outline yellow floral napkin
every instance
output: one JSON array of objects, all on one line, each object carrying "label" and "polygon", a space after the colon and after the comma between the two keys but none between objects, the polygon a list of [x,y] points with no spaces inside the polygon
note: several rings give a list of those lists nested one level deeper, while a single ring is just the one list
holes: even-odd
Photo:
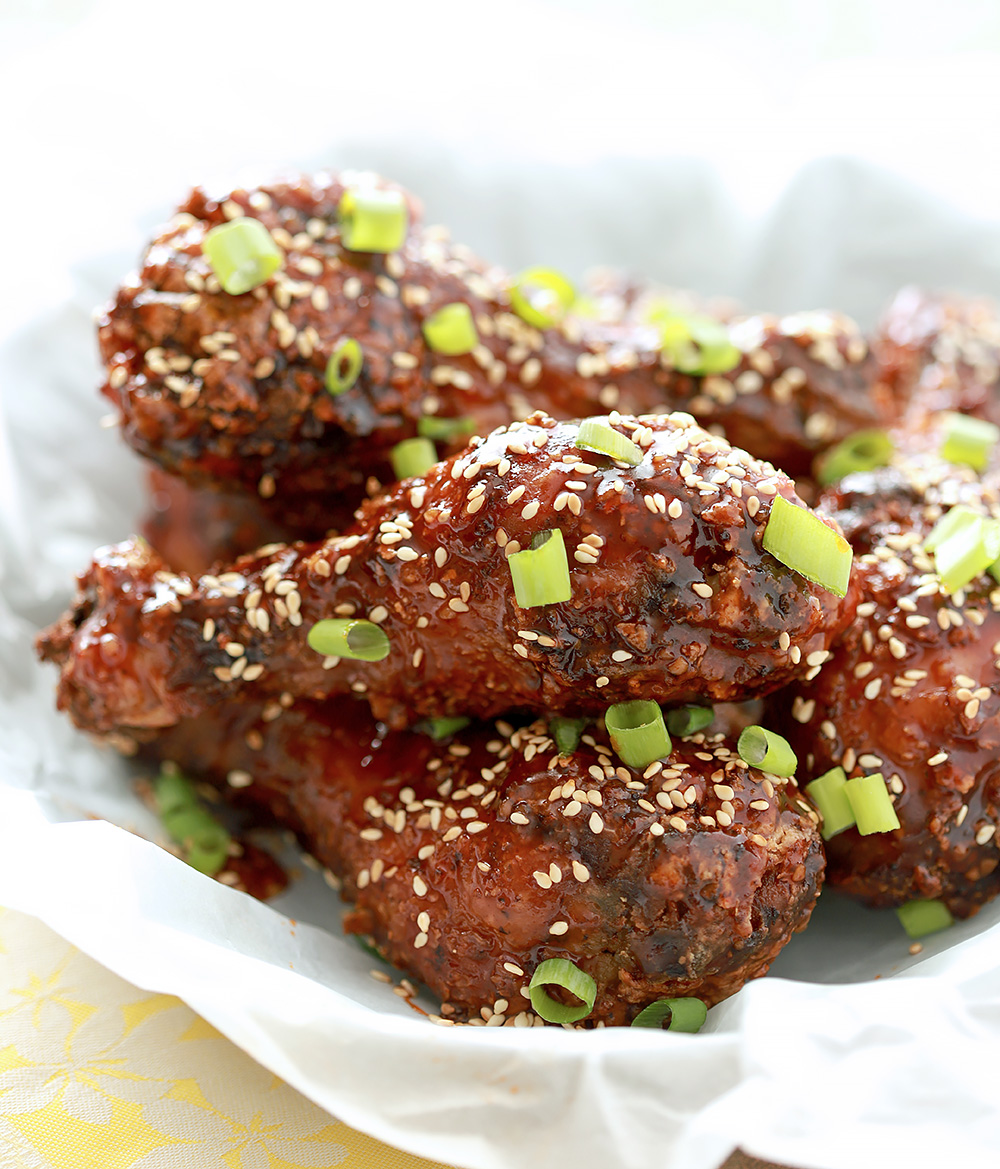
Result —
[{"label": "yellow floral napkin", "polygon": [[205,1169],[216,1164],[231,1169],[323,1169],[445,1169],[362,1135],[330,1116],[238,1049],[176,997],[142,991],[109,972],[33,918],[0,908],[0,1166],[22,1169]]}]

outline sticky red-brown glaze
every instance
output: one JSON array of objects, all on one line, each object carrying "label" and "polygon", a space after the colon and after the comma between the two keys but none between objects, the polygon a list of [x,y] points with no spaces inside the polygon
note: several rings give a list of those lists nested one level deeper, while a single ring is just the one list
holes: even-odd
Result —
[{"label": "sticky red-brown glaze", "polygon": [[[465,714],[487,717],[512,708],[598,714],[611,703],[639,696],[664,702],[739,700],[766,693],[823,661],[830,644],[852,615],[853,598],[842,601],[761,551],[762,536],[775,494],[798,502],[789,479],[703,431],[687,415],[615,420],[644,453],[634,469],[576,448],[577,427],[540,416],[502,431],[364,507],[360,523],[347,535],[319,545],[296,545],[237,562],[231,571],[196,579],[170,574],[149,550],[129,542],[103,551],[83,578],[75,608],[40,640],[44,657],[62,664],[59,700],[80,725],[101,733],[129,727],[165,726],[230,696],[365,694],[377,716],[398,727],[424,715]],[[516,604],[507,556],[555,527],[563,535],[573,596],[566,602],[523,610]],[[380,625],[390,641],[389,657],[378,663],[324,658],[307,646],[306,634],[318,620],[337,616],[363,618]]]},{"label": "sticky red-brown glaze", "polygon": [[[702,379],[677,374],[661,353],[659,326],[642,320],[641,294],[629,290],[621,319],[569,317],[558,327],[538,330],[511,311],[508,274],[488,266],[437,229],[425,229],[414,218],[401,251],[387,255],[351,253],[342,247],[336,211],[342,192],[359,177],[323,175],[215,196],[196,188],[144,254],[140,271],[127,280],[100,321],[99,338],[108,376],[103,391],[120,411],[124,436],[139,453],[192,482],[237,487],[280,500],[291,517],[318,495],[359,496],[369,474],[390,483],[389,452],[394,444],[414,434],[421,415],[468,419],[480,435],[540,408],[558,418],[578,417],[613,407],[632,412],[682,408],[723,427],[732,442],[796,475],[805,472],[815,454],[856,428],[890,422],[896,407],[879,385],[864,341],[847,319],[830,313],[752,318],[732,327],[743,357],[731,372]],[[234,297],[220,290],[201,249],[207,231],[241,214],[263,221],[286,254],[284,269],[253,292]],[[429,350],[421,326],[434,311],[457,301],[471,307],[480,343],[467,355],[445,358]],[[325,390],[323,373],[333,349],[347,336],[359,341],[366,361],[356,386],[334,398]],[[441,449],[455,452],[465,440],[459,437]]]},{"label": "sticky red-brown glaze", "polygon": [[958,500],[987,514],[1000,515],[997,491],[967,471],[921,458],[915,463],[901,457],[894,467],[849,478],[824,496],[819,507],[840,522],[859,555],[854,569],[860,598],[855,621],[816,677],[771,700],[768,719],[784,728],[804,765],[798,774],[802,783],[840,765],[849,776],[881,772],[890,785],[901,827],[896,831],[862,836],[853,827],[827,841],[829,881],[872,905],[898,905],[914,898],[942,898],[957,916],[966,916],[1000,891],[996,830],[1000,822],[1000,587],[986,574],[955,597],[944,593],[922,541],[942,513]]},{"label": "sticky red-brown glaze", "polygon": [[694,995],[714,1004],[764,972],[794,931],[805,927],[821,883],[824,860],[812,814],[793,784],[748,768],[721,736],[706,742],[703,735],[676,744],[669,759],[640,772],[620,766],[596,730],[572,757],[560,758],[544,722],[514,732],[508,724],[472,726],[441,744],[415,732],[386,732],[356,702],[304,703],[255,710],[232,702],[157,736],[146,750],[216,783],[297,831],[313,854],[343,880],[345,896],[356,903],[348,928],[374,936],[388,957],[463,1014],[478,1015],[484,1006],[512,1019],[531,1008],[524,989],[534,968],[546,958],[569,958],[599,984],[591,1022],[625,1023],[643,1006],[659,997]]}]

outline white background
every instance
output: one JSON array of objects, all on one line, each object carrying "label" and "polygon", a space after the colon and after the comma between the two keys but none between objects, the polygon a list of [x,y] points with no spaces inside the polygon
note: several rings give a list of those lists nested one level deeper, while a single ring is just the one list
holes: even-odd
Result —
[{"label": "white background", "polygon": [[[65,292],[70,261],[120,242],[136,251],[150,223],[193,182],[331,161],[384,165],[425,195],[431,218],[447,218],[459,237],[504,262],[625,262],[677,283],[777,300],[814,291],[802,277],[760,279],[761,256],[781,193],[813,158],[845,159],[839,182],[821,184],[808,201],[819,220],[836,212],[873,216],[890,239],[901,231],[898,189],[890,182],[875,199],[858,187],[848,159],[873,161],[888,176],[905,176],[920,192],[915,234],[938,198],[972,217],[968,273],[960,265],[946,277],[988,290],[1000,260],[998,226],[1000,203],[1000,4],[986,0],[575,0],[315,0],[0,0],[0,219],[5,273],[0,278],[0,327],[10,326]],[[712,175],[676,206],[656,239],[632,239],[628,223],[659,195],[664,174],[693,157]],[[604,255],[588,255],[585,237],[594,216],[621,226]],[[701,259],[723,223],[732,235],[725,262]],[[536,215],[537,233],[513,230],[526,206]],[[855,310],[870,313],[875,306],[860,295]],[[591,201],[591,178],[599,171],[597,202]]]}]

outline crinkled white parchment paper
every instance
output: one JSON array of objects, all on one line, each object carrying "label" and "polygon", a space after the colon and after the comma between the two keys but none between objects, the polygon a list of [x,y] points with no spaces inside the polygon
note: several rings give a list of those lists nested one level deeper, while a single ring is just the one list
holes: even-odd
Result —
[{"label": "crinkled white parchment paper", "polygon": [[[734,1147],[808,1169],[884,1169],[885,1165],[996,1167],[998,1120],[993,1067],[1000,1031],[1000,905],[927,941],[916,959],[893,913],[870,913],[827,892],[808,931],[794,939],[769,975],[714,1010],[697,1037],[612,1028],[596,1032],[434,1027],[369,976],[372,960],[340,932],[338,898],[308,869],[279,901],[266,906],[197,874],[154,845],[158,825],[131,792],[135,766],[93,746],[52,709],[53,672],[35,664],[30,639],[62,607],[94,546],[129,534],[141,509],[139,468],[113,430],[102,430],[90,312],[132,263],[128,254],[105,256],[76,272],[74,299],[31,323],[0,348],[0,381],[5,417],[0,432],[0,785],[0,903],[36,915],[109,968],[143,988],[176,994],[268,1067],[350,1124],[424,1156],[475,1169],[605,1169],[609,1166],[714,1169]],[[970,248],[966,222],[858,164],[814,164],[798,179],[767,223],[716,230],[726,217],[724,196],[707,169],[633,162],[615,197],[614,233],[597,212],[603,171],[553,167],[546,173],[547,211],[517,191],[491,216],[484,181],[454,175],[430,202],[484,206],[494,258],[510,261],[529,238],[539,260],[581,269],[589,256],[635,262],[646,241],[668,238],[647,266],[662,278],[690,279],[684,256],[697,253],[713,273],[713,291],[739,291],[754,307],[829,304],[866,314],[907,276],[933,283],[961,283],[955,255]],[[421,168],[416,151],[372,149],[371,163],[411,182]],[[558,230],[562,199],[585,207],[575,239]],[[1000,288],[1000,276],[981,257],[971,285]],[[700,245],[685,252],[676,224],[683,213]],[[907,269],[907,230],[922,241]],[[884,232],[887,201],[893,209],[894,233]],[[546,251],[546,221],[552,224],[554,256]]]}]

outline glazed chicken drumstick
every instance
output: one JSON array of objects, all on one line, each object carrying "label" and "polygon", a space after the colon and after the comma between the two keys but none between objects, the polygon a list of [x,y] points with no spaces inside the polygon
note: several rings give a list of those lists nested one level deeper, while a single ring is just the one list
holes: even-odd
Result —
[{"label": "glazed chicken drumstick", "polygon": [[153,753],[213,782],[297,831],[313,855],[343,879],[345,896],[356,903],[347,928],[373,936],[389,960],[420,979],[460,1017],[494,1013],[524,1024],[536,1021],[526,989],[532,973],[546,958],[568,958],[595,981],[595,1002],[587,1022],[626,1023],[646,1004],[665,996],[697,996],[711,1006],[765,971],[794,931],[805,928],[821,884],[823,860],[814,814],[791,781],[766,775],[744,763],[721,735],[675,741],[670,757],[638,771],[621,765],[595,727],[569,756],[561,756],[544,721],[516,730],[506,723],[472,725],[443,743],[416,732],[384,732],[358,702],[347,700],[255,708],[231,702],[156,736]]},{"label": "glazed chicken drumstick", "polygon": [[[170,573],[147,547],[133,542],[104,550],[84,577],[74,609],[40,639],[43,656],[62,665],[58,700],[80,726],[97,732],[166,726],[234,696],[358,694],[367,697],[376,716],[397,728],[427,715],[494,715],[513,708],[597,714],[616,702],[639,697],[662,702],[753,698],[818,667],[853,612],[852,594],[843,600],[792,571],[761,547],[772,509],[798,511],[791,480],[699,428],[687,414],[593,422],[627,445],[636,466],[579,447],[581,427],[539,415],[474,442],[464,453],[368,504],[350,533],[319,545],[277,546],[236,562],[230,571],[194,579]],[[539,575],[534,586],[560,591],[522,608],[513,588],[514,556],[541,539],[552,576]],[[340,620],[380,660],[362,660],[361,643],[317,653],[307,642],[319,622]],[[848,555],[844,540],[806,511],[800,518]]]},{"label": "glazed chicken drumstick", "polygon": [[[712,354],[674,318],[667,335],[657,307],[630,305],[618,321],[592,320],[572,315],[570,287],[544,274],[512,292],[512,278],[417,222],[415,201],[409,200],[409,223],[389,252],[363,251],[341,222],[340,205],[346,191],[370,198],[394,189],[371,176],[321,176],[213,197],[198,188],[149,246],[139,272],[124,284],[100,321],[99,340],[108,375],[103,391],[120,413],[124,437],[137,452],[191,482],[255,492],[300,524],[299,511],[318,497],[341,494],[355,507],[368,475],[390,482],[392,446],[422,430],[454,453],[471,433],[484,434],[540,408],[560,419],[616,408],[630,412],[683,409],[722,427],[731,442],[795,475],[806,473],[815,454],[856,429],[890,423],[899,411],[855,325],[837,313],[751,318],[720,331]],[[221,286],[204,247],[211,230],[241,222],[262,226],[282,265],[254,289],[232,295]],[[433,332],[441,310],[453,313],[451,333]],[[335,379],[332,393],[325,376],[334,354]],[[401,216],[408,203],[397,191]]]},{"label": "glazed chicken drumstick", "polygon": [[897,458],[894,466],[851,476],[820,498],[819,509],[839,522],[856,551],[857,618],[815,678],[774,699],[767,721],[782,728],[798,754],[800,783],[840,766],[847,777],[878,773],[887,782],[900,828],[863,836],[852,826],[827,840],[828,880],[872,906],[898,906],[914,898],[942,899],[955,916],[966,917],[1000,891],[998,831],[1000,827],[1000,589],[985,571],[957,590],[942,583],[935,557],[924,545],[939,520],[957,506],[991,518],[1000,515],[998,485],[920,451]]}]

